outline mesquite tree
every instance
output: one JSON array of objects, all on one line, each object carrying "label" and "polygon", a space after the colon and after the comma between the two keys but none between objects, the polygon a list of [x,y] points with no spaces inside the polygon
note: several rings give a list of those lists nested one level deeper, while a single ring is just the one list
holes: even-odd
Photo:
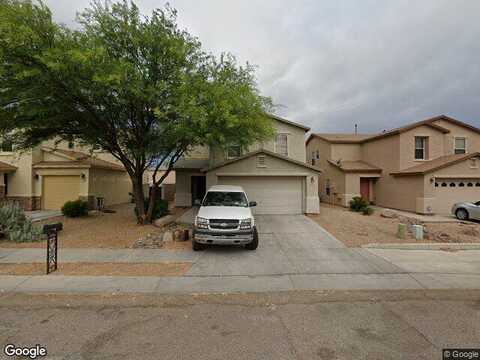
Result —
[{"label": "mesquite tree", "polygon": [[[203,51],[199,40],[177,26],[175,10],[168,7],[154,10],[149,16],[143,16],[133,2],[108,3],[97,1],[77,16],[78,28],[72,29],[53,21],[50,10],[41,2],[33,1],[0,0],[0,131],[9,134],[17,149],[31,148],[48,139],[75,140],[83,144],[108,151],[123,164],[131,179],[140,223],[150,222],[157,189],[180,157],[197,145],[222,146],[233,142],[244,147],[255,141],[261,141],[272,134],[272,127],[266,113],[271,107],[271,100],[260,95],[255,80],[253,67],[248,64],[240,66],[232,55],[214,56]],[[143,191],[143,176],[146,169],[154,167],[153,184],[147,212]],[[159,176],[158,169],[168,169]]]}]

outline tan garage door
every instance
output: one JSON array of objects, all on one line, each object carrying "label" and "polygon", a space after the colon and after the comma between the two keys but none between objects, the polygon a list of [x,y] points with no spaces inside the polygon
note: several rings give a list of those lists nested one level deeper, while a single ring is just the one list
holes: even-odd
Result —
[{"label": "tan garage door", "polygon": [[233,185],[242,186],[246,192],[250,201],[256,201],[258,206],[252,209],[255,214],[299,214],[303,213],[303,193],[302,189],[303,177],[241,177],[243,176],[233,177],[222,176],[218,178],[218,184],[229,185]]},{"label": "tan garage door", "polygon": [[80,176],[45,176],[43,179],[43,209],[58,210],[64,205],[66,201],[79,199],[80,180]]},{"label": "tan garage door", "polygon": [[435,179],[436,199],[436,207],[435,212],[439,214],[450,214],[452,206],[457,202],[467,201],[470,202],[480,201],[480,179],[446,179],[438,178]]}]

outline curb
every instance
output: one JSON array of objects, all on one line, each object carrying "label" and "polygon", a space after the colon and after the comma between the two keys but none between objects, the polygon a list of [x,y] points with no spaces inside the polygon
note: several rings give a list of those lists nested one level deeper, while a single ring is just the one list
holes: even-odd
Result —
[{"label": "curb", "polygon": [[370,244],[362,245],[361,248],[382,249],[387,249],[410,250],[472,250],[480,250],[480,243],[407,243],[409,244],[401,243],[384,244],[376,243],[372,243]]}]

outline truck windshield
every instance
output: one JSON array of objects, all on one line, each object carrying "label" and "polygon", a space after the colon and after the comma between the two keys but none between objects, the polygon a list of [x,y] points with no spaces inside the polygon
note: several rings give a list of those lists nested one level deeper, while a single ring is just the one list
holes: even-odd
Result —
[{"label": "truck windshield", "polygon": [[208,192],[205,197],[203,201],[202,206],[227,206],[244,207],[248,207],[248,203],[245,194],[242,192]]}]

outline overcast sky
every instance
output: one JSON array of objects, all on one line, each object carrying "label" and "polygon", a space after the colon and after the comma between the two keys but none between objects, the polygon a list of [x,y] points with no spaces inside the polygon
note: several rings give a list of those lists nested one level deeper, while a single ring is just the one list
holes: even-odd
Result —
[{"label": "overcast sky", "polygon": [[[310,126],[316,132],[353,132],[354,124],[358,122],[360,132],[376,132],[440,114],[445,114],[480,127],[480,4],[479,0],[424,0],[420,1],[382,0],[321,1],[245,0],[170,0],[170,4],[178,10],[180,25],[199,38],[205,49],[214,53],[231,52],[243,62],[247,61],[258,66],[257,75],[259,86],[263,94],[273,98],[278,114]],[[70,25],[74,24],[76,12],[89,5],[89,0],[46,0],[56,20]],[[148,14],[154,8],[163,6],[166,1],[136,0],[143,13]]]}]

